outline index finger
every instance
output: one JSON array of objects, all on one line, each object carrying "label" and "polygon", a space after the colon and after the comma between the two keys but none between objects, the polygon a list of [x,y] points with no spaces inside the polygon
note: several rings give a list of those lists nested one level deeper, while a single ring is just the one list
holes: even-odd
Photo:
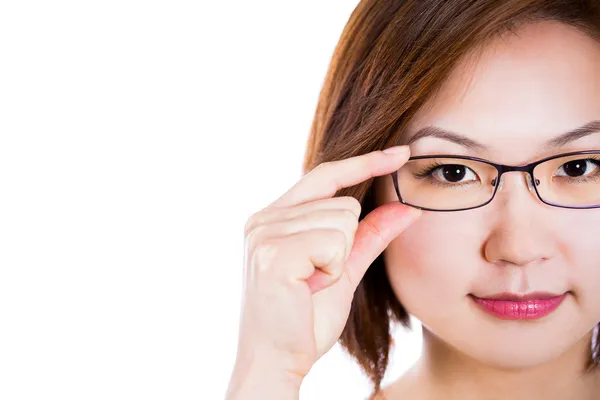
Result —
[{"label": "index finger", "polygon": [[376,151],[338,161],[328,162],[321,164],[307,174],[277,200],[268,207],[287,207],[317,200],[333,197],[338,190],[358,184],[374,177],[388,174],[399,168],[408,160],[410,151],[408,146],[397,146],[381,151]]}]

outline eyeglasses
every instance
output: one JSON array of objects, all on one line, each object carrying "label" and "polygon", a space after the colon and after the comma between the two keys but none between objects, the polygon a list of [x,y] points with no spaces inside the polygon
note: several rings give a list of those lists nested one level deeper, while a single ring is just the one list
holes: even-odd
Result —
[{"label": "eyeglasses", "polygon": [[411,158],[398,170],[391,174],[399,200],[405,204],[428,211],[460,211],[481,207],[491,202],[503,181],[503,174],[514,171],[527,173],[526,179],[530,191],[535,193],[542,202],[551,206],[576,209],[600,208],[600,150],[591,150],[561,154],[521,166],[508,166],[473,157],[450,155],[416,156]]}]

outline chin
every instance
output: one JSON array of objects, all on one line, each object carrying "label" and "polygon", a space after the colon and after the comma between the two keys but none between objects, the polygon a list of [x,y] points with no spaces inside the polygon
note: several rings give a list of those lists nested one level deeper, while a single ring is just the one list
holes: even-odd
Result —
[{"label": "chin", "polygon": [[544,364],[560,356],[555,347],[549,346],[545,350],[538,348],[534,350],[526,348],[526,345],[522,345],[515,348],[497,348],[493,349],[487,348],[480,351],[475,351],[470,355],[478,362],[494,368],[509,370],[519,370],[533,368]]},{"label": "chin", "polygon": [[571,332],[555,325],[556,322],[536,325],[529,322],[506,321],[500,324],[467,317],[468,318],[457,318],[454,325],[439,325],[440,330],[436,330],[436,324],[423,324],[425,335],[428,330],[432,335],[434,346],[441,350],[438,346],[451,348],[474,361],[490,367],[508,370],[518,370],[531,368],[542,365],[560,357],[571,347],[576,344],[578,337],[570,320],[564,321],[566,326],[571,326]]},{"label": "chin", "polygon": [[496,368],[510,370],[518,370],[531,368],[539,366],[558,358],[576,344],[568,339],[576,339],[550,333],[548,329],[541,329],[525,331],[521,329],[508,329],[496,328],[494,332],[479,331],[477,336],[470,335],[459,337],[453,334],[455,341],[448,337],[450,345],[463,354],[479,363]]}]

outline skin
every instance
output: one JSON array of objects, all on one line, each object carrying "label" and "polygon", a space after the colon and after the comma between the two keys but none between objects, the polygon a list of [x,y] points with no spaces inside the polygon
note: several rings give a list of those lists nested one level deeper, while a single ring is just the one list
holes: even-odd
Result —
[{"label": "skin", "polygon": [[[421,212],[398,202],[388,174],[402,167],[409,155],[406,147],[392,153],[379,151],[318,166],[275,201],[249,218],[245,228],[244,285],[237,356],[227,391],[226,399],[298,399],[301,383],[315,362],[336,343],[345,325],[353,293],[372,261],[383,252],[388,275],[398,299],[423,322],[425,347],[421,359],[384,393],[388,399],[593,399],[600,391],[600,372],[584,375],[582,369],[589,352],[592,327],[600,321],[600,268],[596,265],[600,251],[595,233],[600,219],[600,210],[565,210],[544,205],[528,189],[522,173],[509,173],[494,202],[480,209],[454,213]],[[600,118],[600,46],[571,28],[547,23],[527,26],[518,37],[500,39],[489,45],[482,57],[470,59],[454,72],[437,96],[419,114],[408,131],[434,124],[482,142],[488,150],[473,152],[439,139],[421,139],[412,146],[413,155],[432,153],[470,154],[505,164],[519,165],[556,153],[600,147],[598,133],[551,151],[541,144],[561,133]],[[535,291],[569,292],[568,297],[554,313],[537,321],[508,321],[496,319],[473,305],[468,294],[483,296],[503,291],[526,294]],[[354,198],[332,198],[337,191],[375,177],[376,198],[380,205],[359,222],[361,206]]]},{"label": "skin", "polygon": [[226,400],[249,399],[273,400],[298,399],[301,382],[317,360],[330,349],[339,338],[347,320],[354,292],[368,268],[394,238],[421,215],[420,211],[397,202],[384,205],[372,211],[359,222],[361,204],[354,197],[332,197],[340,188],[352,186],[377,176],[387,175],[401,167],[408,158],[409,148],[404,146],[374,152],[339,161],[321,164],[306,175],[290,189],[267,207],[251,216],[245,226],[245,256],[243,295],[237,356],[226,395]]},{"label": "skin", "polygon": [[[387,273],[399,301],[423,323],[424,350],[421,358],[407,373],[385,388],[384,394],[390,399],[591,399],[600,396],[600,373],[584,374],[583,367],[589,354],[592,329],[600,320],[600,239],[597,234],[600,223],[600,209],[582,210],[562,209],[545,205],[529,190],[523,173],[513,172],[504,176],[503,187],[490,204],[474,210],[444,213],[424,211],[421,217],[391,242],[384,252]],[[484,144],[488,149],[472,150],[439,138],[422,138],[411,145],[411,156],[441,153],[474,156],[509,165],[521,165],[553,155],[572,151],[600,149],[600,132],[555,148],[544,148],[545,141],[594,120],[600,120],[600,45],[575,29],[555,22],[543,22],[522,27],[518,36],[510,35],[494,40],[475,58],[466,59],[454,72],[437,95],[418,114],[408,129],[409,137],[424,126],[436,126],[447,129]],[[492,316],[478,309],[468,295],[484,296],[500,292],[528,293],[536,291],[570,292],[556,312],[535,321],[507,321]],[[375,179],[376,200],[380,205],[398,201],[390,176]]]}]

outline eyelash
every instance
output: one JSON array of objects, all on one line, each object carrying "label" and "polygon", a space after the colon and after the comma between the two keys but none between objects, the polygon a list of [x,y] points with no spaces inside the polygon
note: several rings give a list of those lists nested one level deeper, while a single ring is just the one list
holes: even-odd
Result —
[{"label": "eyelash", "polygon": [[[437,169],[448,165],[450,164],[444,164],[434,161],[433,160],[430,164],[426,165],[419,171],[413,174],[417,179],[428,180],[437,186],[442,187],[448,187],[459,188],[467,186],[474,184],[471,182],[465,184],[457,183],[445,183],[438,180],[432,177],[432,173]],[[470,167],[464,166],[468,169]]]},{"label": "eyelash", "polygon": [[[432,179],[432,175],[435,170],[449,164],[443,164],[433,160],[430,164],[426,165],[419,171],[414,173],[414,175],[417,179],[428,180],[432,181],[436,185],[442,187],[460,187],[467,186],[467,184],[453,183],[455,184],[447,184],[436,179]],[[600,180],[600,174],[595,176],[577,177],[564,177],[563,179],[570,183],[583,183]],[[600,167],[600,157],[590,157],[581,160],[590,161],[596,164],[599,169]],[[562,167],[566,164],[563,164],[559,167]],[[470,167],[464,166],[468,169]]]},{"label": "eyelash", "polygon": [[[567,181],[567,183],[587,183],[587,182],[600,180],[600,174],[598,174],[594,176],[576,177],[562,177],[563,179]],[[585,159],[582,159],[586,161],[590,161],[595,164],[596,164],[597,168],[600,168],[600,158],[593,157],[589,157]],[[562,167],[566,164],[564,164],[560,166]]]},{"label": "eyelash", "polygon": [[422,167],[420,171],[416,172],[414,174],[416,178],[421,179],[425,179],[431,176],[432,173],[438,168],[445,165],[434,161],[429,164]]}]

